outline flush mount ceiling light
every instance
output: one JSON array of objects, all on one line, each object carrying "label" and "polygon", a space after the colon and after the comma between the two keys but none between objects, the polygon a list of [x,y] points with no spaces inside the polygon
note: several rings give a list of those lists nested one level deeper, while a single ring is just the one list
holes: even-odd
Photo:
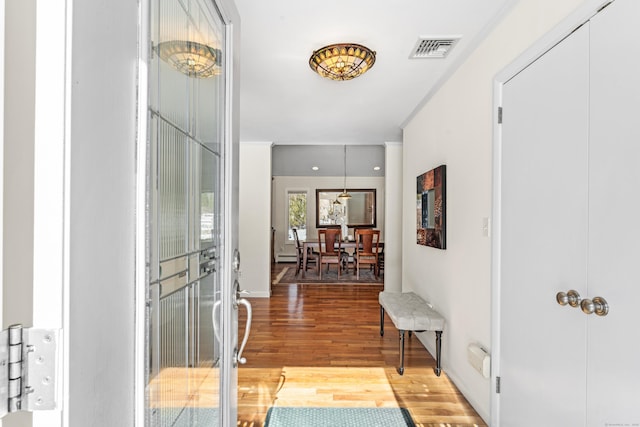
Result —
[{"label": "flush mount ceiling light", "polygon": [[359,44],[349,43],[339,43],[326,46],[318,50],[314,51],[309,60],[310,67],[321,76],[327,78],[334,80],[349,80],[357,77],[363,74],[367,71],[374,65],[376,57],[376,53],[368,48]]},{"label": "flush mount ceiling light", "polygon": [[191,77],[202,78],[208,78],[221,74],[221,50],[193,41],[184,41],[174,40],[159,43],[157,47],[159,57],[177,70]]}]

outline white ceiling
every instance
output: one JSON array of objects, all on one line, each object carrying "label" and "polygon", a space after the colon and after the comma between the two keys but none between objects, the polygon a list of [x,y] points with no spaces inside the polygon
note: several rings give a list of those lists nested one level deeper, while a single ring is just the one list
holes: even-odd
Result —
[{"label": "white ceiling", "polygon": [[[380,144],[402,140],[402,126],[429,95],[477,45],[496,20],[515,0],[403,0],[399,1],[339,0],[312,1],[308,0],[235,0],[241,19],[240,141],[268,141],[277,144]],[[314,50],[335,42],[356,42],[377,51],[376,64],[364,75],[351,81],[333,81],[321,78],[310,69],[307,61]],[[445,59],[408,59],[419,37],[461,36],[460,40]]]}]

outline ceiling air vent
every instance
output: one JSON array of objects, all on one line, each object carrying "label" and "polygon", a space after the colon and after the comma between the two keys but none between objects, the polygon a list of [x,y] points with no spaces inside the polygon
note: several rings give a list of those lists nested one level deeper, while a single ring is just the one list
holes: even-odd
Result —
[{"label": "ceiling air vent", "polygon": [[448,53],[458,41],[460,37],[430,37],[428,38],[420,38],[417,42],[410,56],[411,59],[434,58],[442,58],[446,57]]}]

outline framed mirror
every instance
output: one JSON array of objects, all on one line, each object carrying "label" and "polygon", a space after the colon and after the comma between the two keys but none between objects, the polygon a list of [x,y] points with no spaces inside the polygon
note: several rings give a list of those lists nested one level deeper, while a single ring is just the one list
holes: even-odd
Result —
[{"label": "framed mirror", "polygon": [[336,227],[346,223],[347,227],[376,227],[376,189],[349,189],[345,190],[351,195],[351,198],[343,199],[339,199],[338,195],[342,193],[343,189],[316,189],[316,228]]}]

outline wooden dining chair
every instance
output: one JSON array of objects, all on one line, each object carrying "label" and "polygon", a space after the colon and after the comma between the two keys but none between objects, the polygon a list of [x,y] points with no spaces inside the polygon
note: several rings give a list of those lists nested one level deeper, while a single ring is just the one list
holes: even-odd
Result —
[{"label": "wooden dining chair", "polygon": [[336,264],[338,271],[338,278],[340,278],[341,270],[341,261],[342,255],[341,240],[342,242],[341,229],[318,229],[319,251],[318,272],[320,280],[322,279],[322,265],[327,263],[327,271],[329,271],[330,264]]},{"label": "wooden dining chair", "polygon": [[316,252],[311,250],[311,248],[308,248],[307,259],[307,265],[303,265],[304,259],[304,247],[300,241],[296,228],[292,228],[293,233],[296,247],[296,270],[295,275],[297,276],[301,269],[306,272],[309,263],[317,264],[319,254]]},{"label": "wooden dining chair", "polygon": [[354,257],[356,270],[356,280],[359,280],[359,276],[361,265],[373,266],[375,279],[378,279],[379,273],[379,263],[378,265],[380,230],[368,229],[359,229],[355,231],[356,248],[354,253]]}]

